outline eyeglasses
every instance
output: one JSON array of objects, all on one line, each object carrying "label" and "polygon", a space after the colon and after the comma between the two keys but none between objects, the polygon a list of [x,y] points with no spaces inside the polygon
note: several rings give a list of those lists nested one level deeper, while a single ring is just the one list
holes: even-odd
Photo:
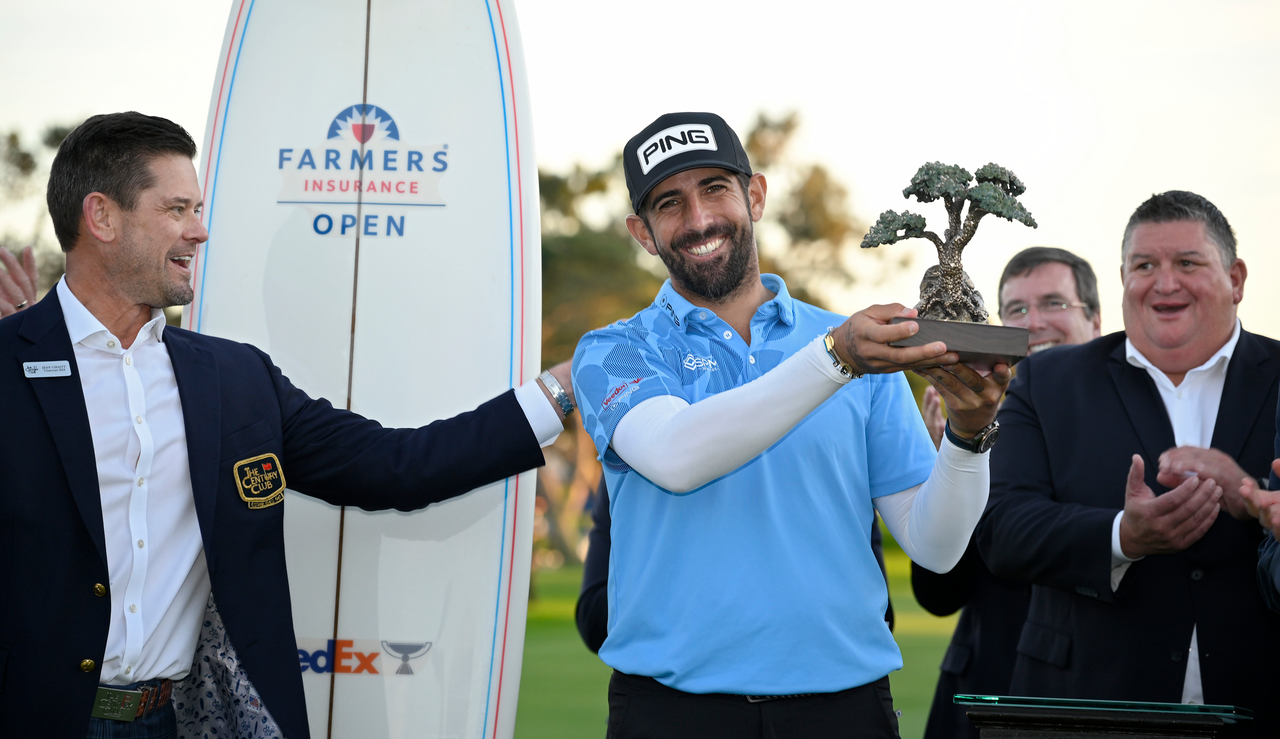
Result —
[{"label": "eyeglasses", "polygon": [[1012,303],[1005,306],[1001,313],[1002,322],[1007,325],[1016,325],[1027,322],[1030,310],[1034,307],[1038,312],[1047,317],[1060,314],[1072,308],[1088,308],[1087,303],[1076,301],[1069,302],[1045,300],[1031,306],[1021,303]]}]

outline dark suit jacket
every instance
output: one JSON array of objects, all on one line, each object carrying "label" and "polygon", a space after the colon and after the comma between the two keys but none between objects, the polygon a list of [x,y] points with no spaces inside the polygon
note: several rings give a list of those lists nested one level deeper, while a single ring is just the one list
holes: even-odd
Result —
[{"label": "dark suit jacket", "polygon": [[937,574],[912,562],[911,580],[914,593],[921,606],[934,615],[946,616],[964,608],[940,667],[940,674],[925,730],[925,739],[978,738],[979,732],[962,707],[952,701],[956,693],[1007,695],[1017,655],[1016,645],[1029,608],[1031,588],[1029,583],[998,578],[989,571],[979,554],[975,543],[972,539],[961,560],[949,573]]},{"label": "dark suit jacket", "polygon": [[[1273,611],[1280,612],[1280,543],[1273,534],[1268,534],[1260,546],[1257,576],[1258,584],[1264,600]],[[1270,474],[1267,486],[1269,490],[1280,490],[1280,478],[1273,469]],[[1277,434],[1274,450],[1275,457],[1280,459],[1280,407],[1277,407]]]},{"label": "dark suit jacket", "polygon": [[[1273,702],[1280,680],[1274,668],[1280,658],[1280,617],[1265,609],[1255,579],[1260,528],[1255,521],[1239,522],[1222,510],[1204,538],[1175,555],[1152,555],[1131,565],[1117,592],[1110,587],[1112,521],[1122,508],[1131,454],[1144,457],[1146,483],[1158,495],[1166,490],[1155,481],[1159,454],[1175,445],[1172,428],[1156,387],[1145,370],[1125,362],[1123,332],[1080,345],[1059,347],[1049,355],[1032,355],[1020,365],[999,416],[1003,431],[991,459],[991,499],[976,534],[981,553],[994,575],[1034,582],[1031,605],[1021,634],[1011,690],[1013,694],[1179,702],[1193,625],[1197,626],[1200,666],[1206,702],[1245,706],[1257,712],[1247,734],[1274,737],[1280,730],[1280,716]],[[1250,476],[1265,477],[1272,457],[1280,359],[1280,342],[1242,331],[1228,369],[1211,446],[1232,456]]]},{"label": "dark suit jacket", "polygon": [[[295,739],[309,736],[293,629],[282,532],[283,504],[252,510],[238,496],[232,470],[236,461],[275,452],[290,488],[334,504],[376,509],[414,510],[544,463],[536,439],[512,393],[501,395],[474,411],[418,429],[394,430],[304,395],[255,347],[168,327],[163,334],[181,396],[193,492],[212,588],[224,623],[244,668],[285,735]],[[56,291],[38,304],[0,322],[0,476],[0,736],[85,736],[108,633],[110,595],[96,596],[93,585],[108,582],[102,513],[90,428],[78,370]],[[68,360],[73,370],[70,377],[27,379],[22,362]],[[86,673],[80,666],[86,658],[96,665]]]}]

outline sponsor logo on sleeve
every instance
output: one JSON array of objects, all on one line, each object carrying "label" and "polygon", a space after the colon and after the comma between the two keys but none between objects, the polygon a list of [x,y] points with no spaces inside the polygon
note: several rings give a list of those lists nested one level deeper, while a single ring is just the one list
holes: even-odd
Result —
[{"label": "sponsor logo on sleeve", "polygon": [[609,407],[611,403],[617,400],[628,397],[637,390],[643,378],[637,378],[629,382],[621,384],[612,389],[610,393],[605,398],[601,406],[602,410]]},{"label": "sponsor logo on sleeve", "polygon": [[647,175],[656,165],[673,156],[696,150],[719,150],[710,125],[693,123],[674,126],[656,133],[637,148],[636,153],[642,173]]}]

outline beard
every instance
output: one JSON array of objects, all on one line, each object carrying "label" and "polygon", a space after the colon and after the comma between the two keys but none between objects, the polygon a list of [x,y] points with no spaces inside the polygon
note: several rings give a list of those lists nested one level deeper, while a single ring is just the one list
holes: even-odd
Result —
[{"label": "beard", "polygon": [[154,251],[136,240],[137,231],[125,228],[122,233],[122,239],[119,257],[109,269],[112,282],[121,287],[123,292],[139,304],[161,309],[173,306],[186,305],[192,302],[194,295],[192,287],[187,280],[169,275],[167,267],[171,258],[182,254],[184,250],[182,245],[173,246],[158,264]]},{"label": "beard", "polygon": [[[716,224],[703,231],[683,234],[673,239],[669,248],[659,248],[658,253],[666,267],[672,281],[691,293],[711,302],[720,302],[730,296],[744,284],[754,256],[754,239],[752,222],[748,218],[745,224],[736,228],[728,223]],[[688,245],[723,236],[726,243],[720,248],[728,250],[727,256],[717,261],[698,263],[691,260],[683,250]]]}]

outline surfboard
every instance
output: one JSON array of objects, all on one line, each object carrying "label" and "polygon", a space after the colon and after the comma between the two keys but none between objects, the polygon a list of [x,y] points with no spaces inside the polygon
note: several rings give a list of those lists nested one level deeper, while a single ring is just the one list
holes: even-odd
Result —
[{"label": "surfboard", "polygon": [[[296,386],[389,426],[417,426],[467,410],[534,375],[539,365],[540,282],[538,198],[527,89],[518,24],[509,0],[233,0],[198,161],[209,239],[194,259],[195,300],[184,312],[183,327],[254,344],[266,351]],[[318,737],[512,737],[526,616],[534,498],[534,474],[527,473],[413,514],[337,508],[289,491],[285,504],[286,545],[295,628],[312,734]]]}]

